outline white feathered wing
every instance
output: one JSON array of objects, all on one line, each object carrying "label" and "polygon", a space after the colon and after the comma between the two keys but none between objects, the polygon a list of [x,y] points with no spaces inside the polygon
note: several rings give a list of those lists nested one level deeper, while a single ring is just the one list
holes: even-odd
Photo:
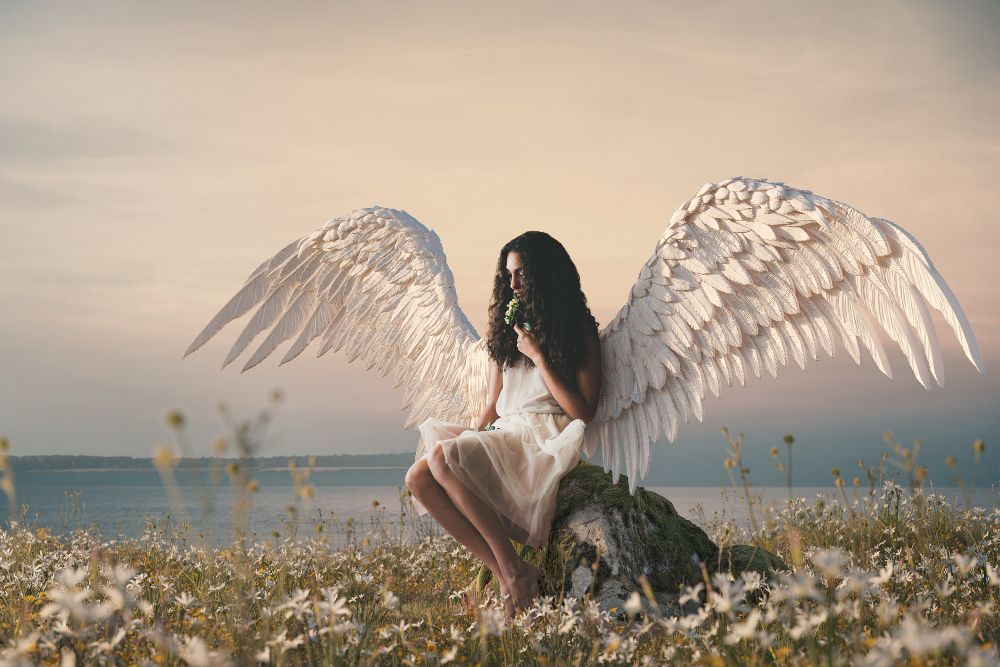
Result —
[{"label": "white feathered wing", "polygon": [[721,384],[744,383],[748,372],[760,378],[762,369],[777,378],[777,367],[793,359],[800,368],[821,349],[832,357],[837,340],[860,365],[860,343],[869,350],[879,369],[891,378],[891,370],[880,337],[880,329],[899,345],[919,382],[929,390],[932,377],[940,386],[943,378],[941,353],[927,303],[942,313],[975,367],[983,372],[981,355],[961,306],[916,239],[889,220],[868,217],[848,205],[779,183],[741,177],[704,185],[692,199],[674,213],[651,258],[644,265],[624,307],[600,333],[603,358],[603,389],[597,413],[585,432],[585,451],[592,457],[599,446],[605,468],[617,483],[623,461],[631,492],[648,471],[651,445],[664,433],[674,443],[680,422],[693,415],[702,421],[702,399],[708,390],[718,397]]},{"label": "white feathered wing", "polygon": [[245,371],[268,357],[282,342],[297,337],[281,361],[282,365],[300,354],[315,337],[321,339],[316,355],[344,348],[350,362],[360,357],[384,376],[391,374],[394,386],[404,385],[403,408],[411,407],[404,428],[411,428],[430,416],[467,425],[481,413],[485,400],[488,365],[486,346],[459,306],[452,276],[438,235],[404,211],[373,206],[330,221],[315,232],[289,244],[255,270],[240,289],[194,340],[183,357],[197,350],[229,322],[257,308],[224,361],[223,368],[237,358],[263,330],[271,330],[241,370]]}]

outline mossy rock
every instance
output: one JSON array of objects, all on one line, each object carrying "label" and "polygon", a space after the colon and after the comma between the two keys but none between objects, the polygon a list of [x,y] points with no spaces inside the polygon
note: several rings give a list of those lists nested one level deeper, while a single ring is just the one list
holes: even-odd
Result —
[{"label": "mossy rock", "polygon": [[[561,481],[548,544],[538,549],[514,543],[521,557],[542,569],[541,594],[557,597],[591,595],[602,609],[621,608],[629,593],[640,588],[639,579],[644,574],[661,607],[677,599],[677,593],[686,585],[694,585],[724,563],[727,570],[731,564],[736,574],[745,569],[758,570],[767,577],[785,565],[766,550],[738,545],[721,551],[700,527],[678,514],[670,500],[640,487],[630,495],[626,476],[620,476],[616,484],[601,467],[582,460]],[[480,592],[490,583],[491,573],[482,566],[475,581]]]},{"label": "mossy rock", "polygon": [[758,572],[767,579],[771,578],[777,571],[790,570],[789,566],[781,559],[764,548],[751,545],[732,545],[720,549],[718,562],[713,564],[717,571],[727,571],[732,573],[734,577],[738,577],[743,571],[754,571]]}]

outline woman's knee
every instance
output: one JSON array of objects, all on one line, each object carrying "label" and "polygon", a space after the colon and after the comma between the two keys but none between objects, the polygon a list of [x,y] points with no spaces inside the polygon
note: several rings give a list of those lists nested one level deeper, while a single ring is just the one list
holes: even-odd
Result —
[{"label": "woman's knee", "polygon": [[426,458],[422,458],[411,465],[406,473],[404,480],[406,485],[415,496],[418,493],[430,483],[434,481]]},{"label": "woman's knee", "polygon": [[427,457],[428,467],[435,478],[443,472],[447,470],[447,461],[443,445],[439,442],[432,447]]}]

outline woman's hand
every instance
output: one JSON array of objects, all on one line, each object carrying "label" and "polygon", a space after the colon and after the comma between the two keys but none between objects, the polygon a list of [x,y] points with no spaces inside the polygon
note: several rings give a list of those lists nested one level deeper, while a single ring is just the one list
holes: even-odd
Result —
[{"label": "woman's hand", "polygon": [[514,328],[518,335],[517,346],[519,351],[529,358],[536,366],[540,365],[542,361],[542,353],[539,345],[536,339],[531,332],[527,331],[515,323]]}]

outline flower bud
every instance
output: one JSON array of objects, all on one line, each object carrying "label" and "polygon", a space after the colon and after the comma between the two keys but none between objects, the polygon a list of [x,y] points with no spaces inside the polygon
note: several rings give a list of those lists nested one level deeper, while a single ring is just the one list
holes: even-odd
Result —
[{"label": "flower bud", "polygon": [[183,427],[185,419],[183,413],[175,409],[168,413],[167,418],[167,424],[174,429],[179,429]]}]

